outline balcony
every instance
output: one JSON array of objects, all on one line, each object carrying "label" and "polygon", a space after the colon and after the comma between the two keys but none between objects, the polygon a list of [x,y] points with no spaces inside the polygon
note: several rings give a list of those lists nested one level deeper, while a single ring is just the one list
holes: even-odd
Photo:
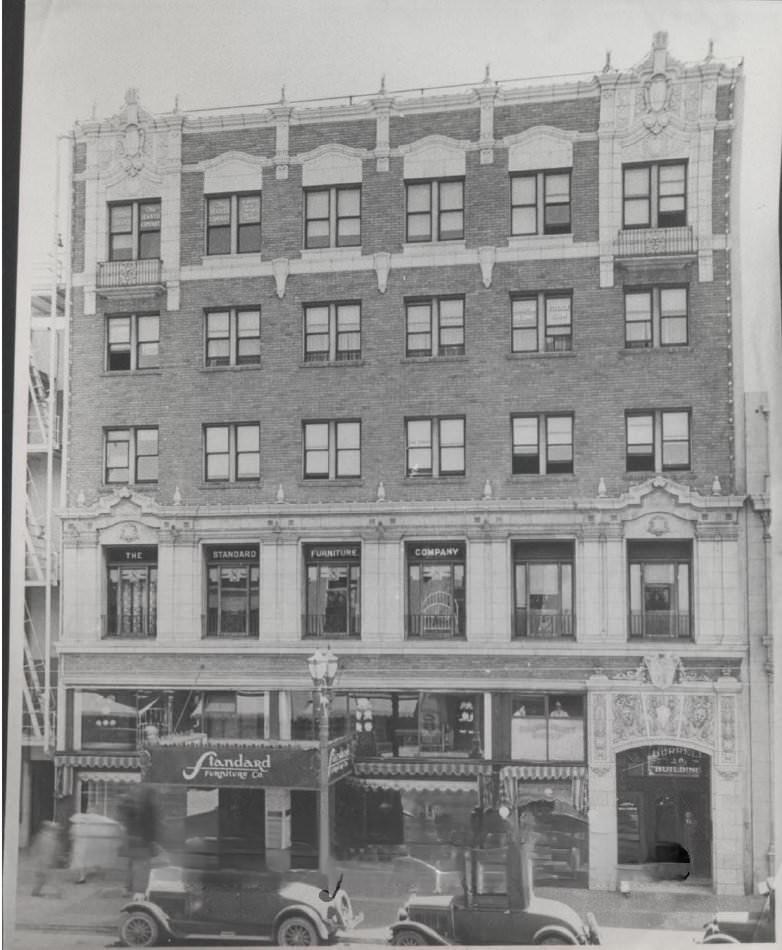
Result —
[{"label": "balcony", "polygon": [[691,619],[690,614],[669,610],[656,610],[652,611],[630,612],[630,639],[689,639],[691,635]]},{"label": "balcony", "polygon": [[684,227],[632,229],[618,231],[615,254],[619,257],[637,257],[694,255],[697,249],[691,226]]},{"label": "balcony", "polygon": [[304,638],[339,639],[359,638],[361,633],[360,614],[352,610],[348,616],[343,613],[333,616],[325,613],[307,614],[302,614],[302,629]]},{"label": "balcony", "polygon": [[513,619],[513,638],[546,639],[573,638],[575,634],[575,618],[573,613],[547,610],[534,610],[521,607],[515,609]]},{"label": "balcony", "polygon": [[131,290],[155,293],[162,292],[164,288],[162,277],[162,261],[157,258],[100,262],[97,271],[97,288],[100,293],[110,296],[114,293]]},{"label": "balcony", "polygon": [[424,613],[410,614],[406,615],[406,631],[408,639],[463,639],[465,635],[463,620],[459,613],[455,612]]}]

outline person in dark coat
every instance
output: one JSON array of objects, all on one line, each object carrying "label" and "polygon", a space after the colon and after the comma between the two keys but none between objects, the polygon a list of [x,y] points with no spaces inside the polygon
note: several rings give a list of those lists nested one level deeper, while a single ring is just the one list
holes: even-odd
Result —
[{"label": "person in dark coat", "polygon": [[[43,889],[49,883],[53,870],[58,866],[61,850],[61,829],[59,823],[52,821],[44,821],[34,839],[30,851],[33,862],[34,872],[34,884],[31,892],[32,896],[42,896]],[[61,896],[60,888],[56,888],[56,896]]]}]

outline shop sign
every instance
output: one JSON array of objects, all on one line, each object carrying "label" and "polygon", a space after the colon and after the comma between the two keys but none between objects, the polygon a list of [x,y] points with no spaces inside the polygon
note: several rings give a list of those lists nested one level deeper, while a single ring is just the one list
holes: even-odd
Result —
[{"label": "shop sign", "polygon": [[334,744],[329,747],[328,758],[328,772],[329,780],[346,772],[350,767],[352,759],[350,742],[346,740],[338,744]]},{"label": "shop sign", "polygon": [[309,561],[360,561],[361,553],[361,548],[360,544],[309,544],[304,546],[305,554],[305,558]]},{"label": "shop sign", "polygon": [[258,561],[259,552],[257,545],[211,545],[206,548],[208,561]]},{"label": "shop sign", "polygon": [[650,748],[647,755],[647,772],[649,776],[666,776],[699,778],[702,773],[702,754],[696,751],[674,746],[656,746]]},{"label": "shop sign", "polygon": [[464,560],[466,547],[465,542],[419,542],[408,544],[408,556],[417,560],[436,561]]},{"label": "shop sign", "polygon": [[145,546],[123,547],[112,547],[110,551],[109,559],[111,563],[124,562],[157,562],[157,548],[151,544]]}]

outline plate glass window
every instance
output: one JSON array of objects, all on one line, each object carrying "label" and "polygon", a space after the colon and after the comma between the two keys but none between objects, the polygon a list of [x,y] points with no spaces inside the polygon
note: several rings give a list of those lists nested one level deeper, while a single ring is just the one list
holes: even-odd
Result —
[{"label": "plate glass window", "polygon": [[690,582],[692,550],[690,541],[644,542],[628,542],[630,613],[630,638],[666,639],[689,638],[691,631],[691,595]]},{"label": "plate glass window", "polygon": [[333,545],[306,545],[304,550],[306,577],[304,637],[359,637],[361,632],[360,589],[360,562],[361,550],[359,544]]},{"label": "plate glass window", "polygon": [[211,546],[206,549],[207,595],[206,637],[257,637],[259,632],[259,571],[257,546]]},{"label": "plate glass window", "polygon": [[523,637],[549,639],[574,636],[575,631],[573,589],[573,544],[569,542],[521,542],[514,545],[513,551],[514,565],[514,637]]},{"label": "plate glass window", "polygon": [[265,735],[265,720],[266,698],[264,693],[237,692],[215,693],[209,692],[204,695],[203,711],[204,730],[209,739],[263,739]]},{"label": "plate glass window", "polygon": [[408,601],[407,634],[409,638],[437,639],[461,638],[465,637],[465,561],[466,547],[464,542],[444,542],[437,541],[426,543],[409,543],[406,548],[407,560]]},{"label": "plate glass window", "polygon": [[154,637],[156,633],[157,605],[157,551],[155,547],[140,546],[127,548],[110,548],[106,551],[107,577],[107,594],[105,634],[109,637]]},{"label": "plate glass window", "polygon": [[537,762],[560,761],[580,762],[584,760],[584,696],[565,693],[556,695],[522,694],[513,696],[511,703],[511,756],[512,760]]}]

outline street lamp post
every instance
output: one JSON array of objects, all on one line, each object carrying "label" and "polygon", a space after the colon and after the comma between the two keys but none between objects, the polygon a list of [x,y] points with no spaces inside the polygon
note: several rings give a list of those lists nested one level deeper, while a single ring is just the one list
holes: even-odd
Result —
[{"label": "street lamp post", "polygon": [[326,651],[318,649],[307,661],[314,688],[318,691],[319,707],[319,759],[320,763],[319,816],[319,871],[328,877],[330,865],[330,824],[328,748],[329,738],[329,707],[331,699],[331,688],[335,680],[338,668],[338,659],[327,646]]}]

